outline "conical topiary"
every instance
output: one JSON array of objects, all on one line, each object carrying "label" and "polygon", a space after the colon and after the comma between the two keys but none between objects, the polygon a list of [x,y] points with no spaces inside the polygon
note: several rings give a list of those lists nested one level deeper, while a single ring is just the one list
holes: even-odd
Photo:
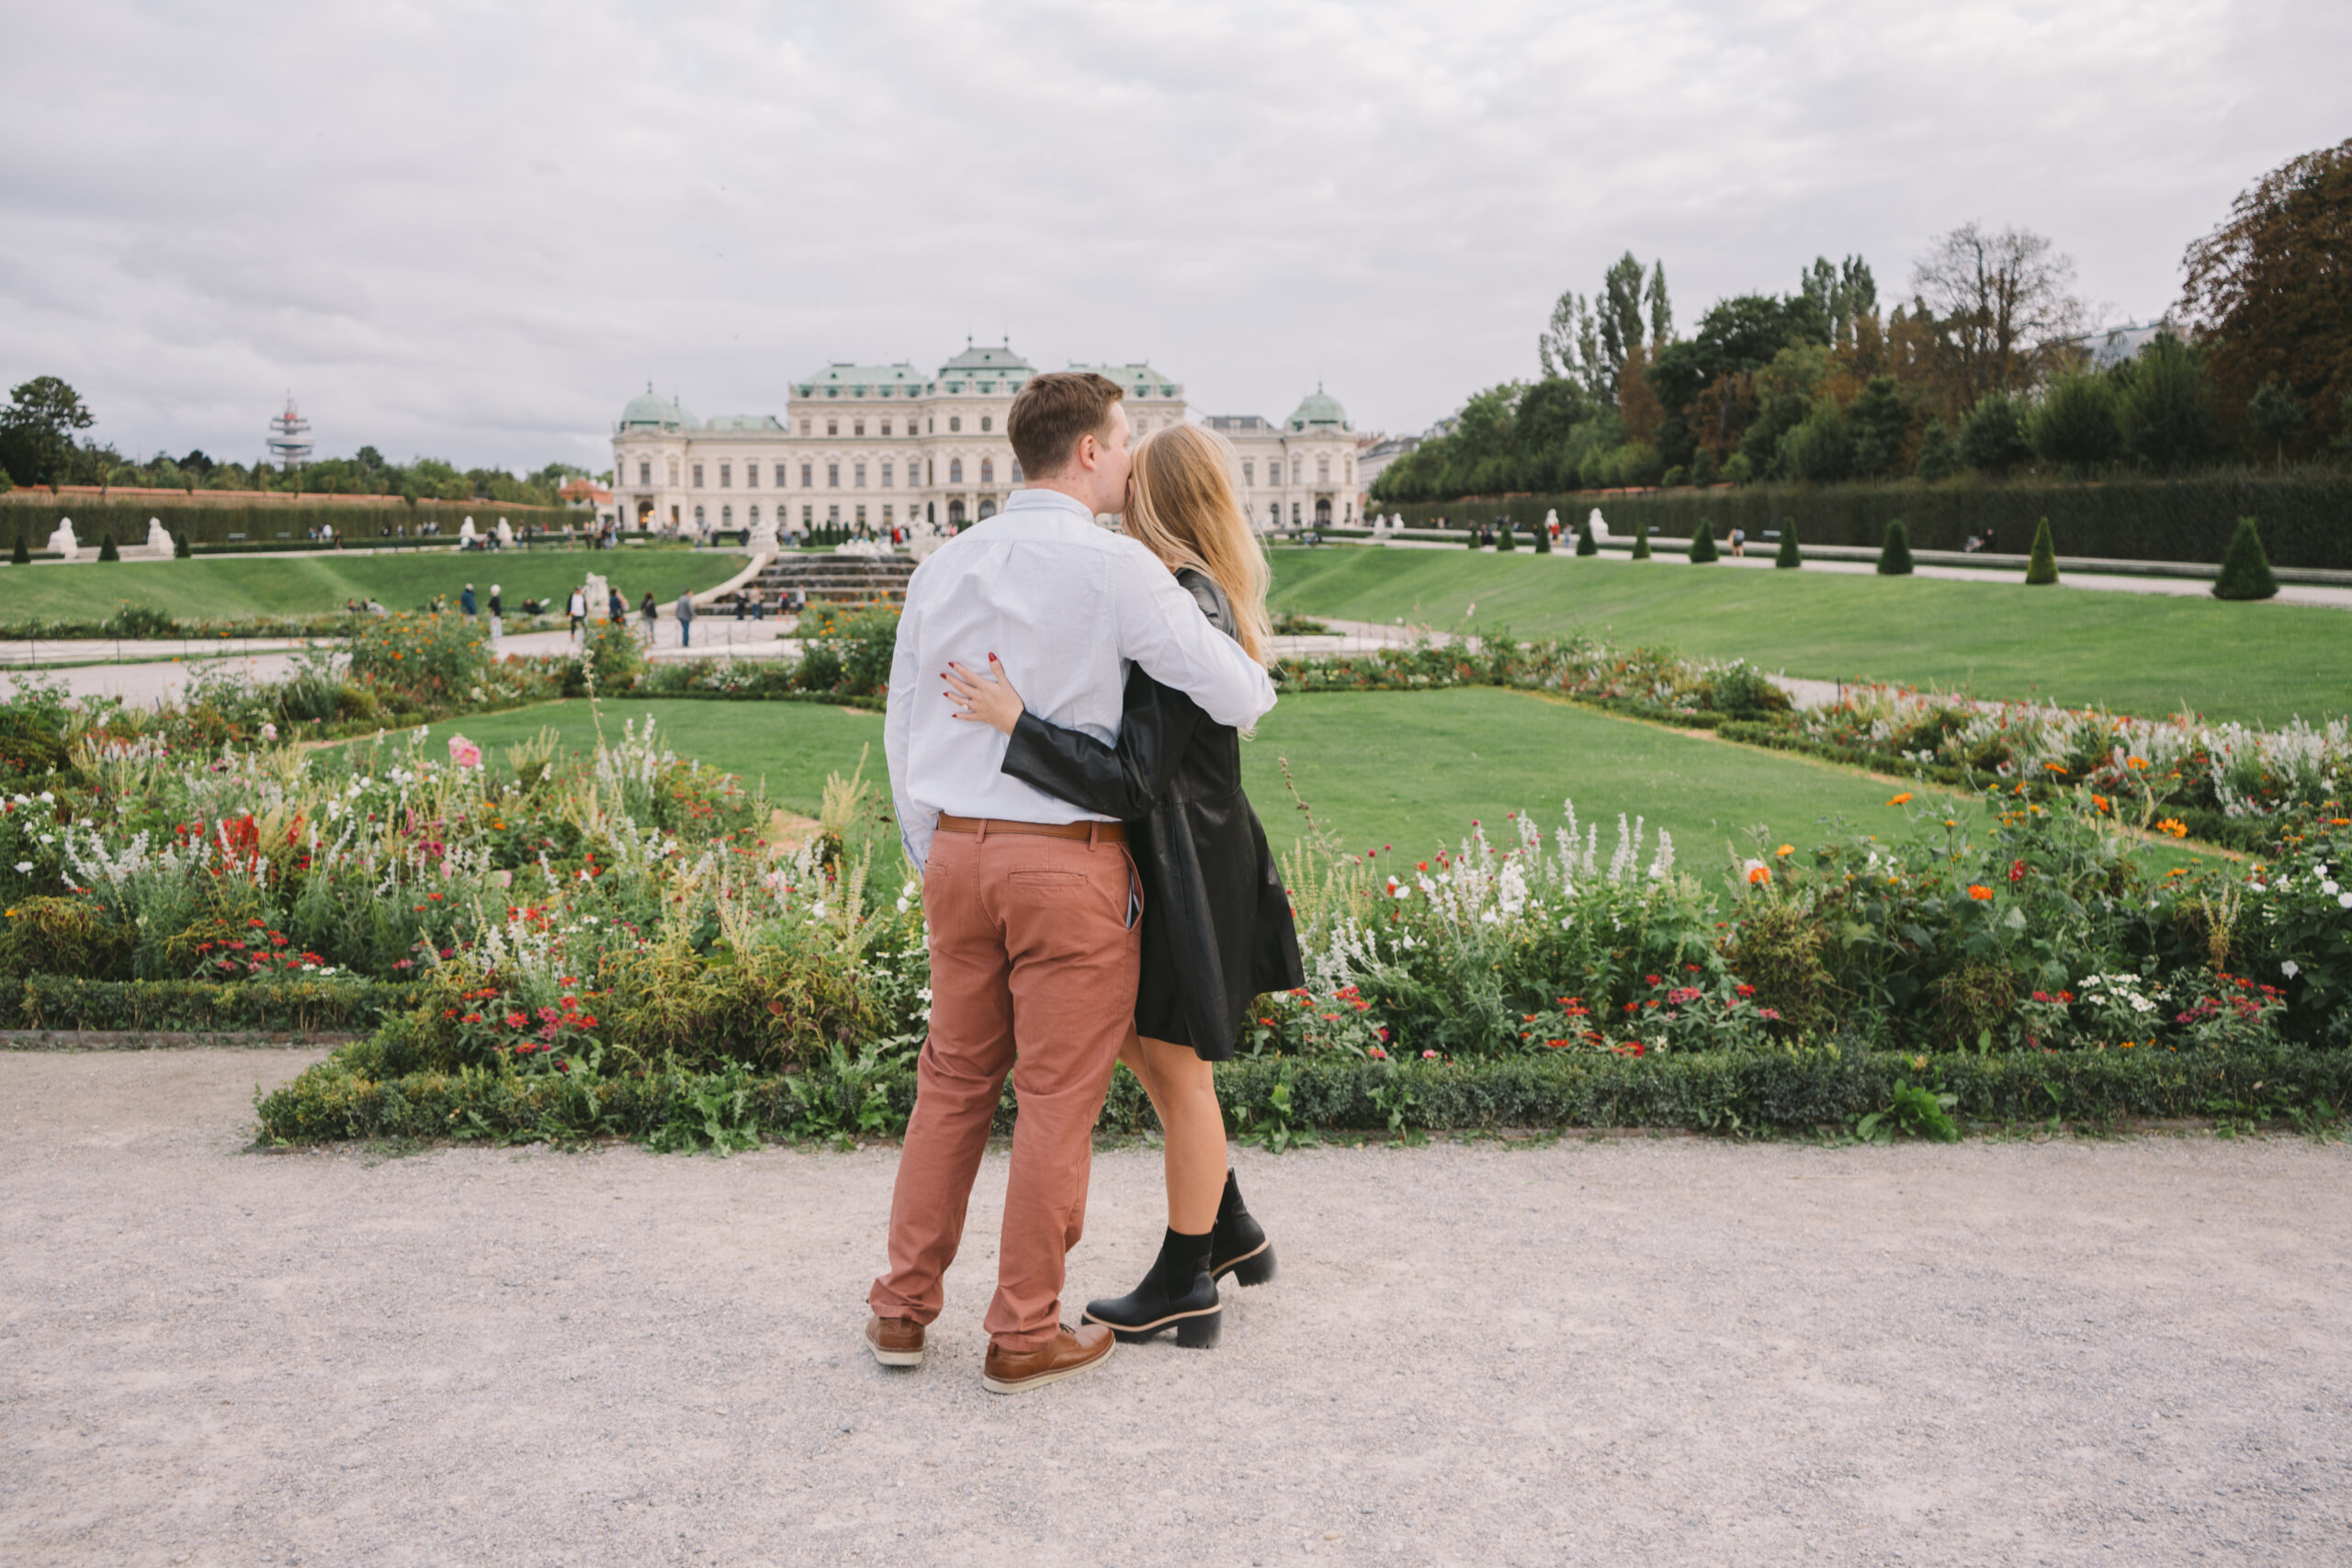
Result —
[{"label": "conical topiary", "polygon": [[1715,562],[1719,558],[1711,519],[1702,519],[1691,538],[1689,559],[1691,564],[1704,564]]},{"label": "conical topiary", "polygon": [[192,558],[192,552],[190,536],[185,529],[173,536],[175,558],[184,559]]},{"label": "conical topiary", "polygon": [[1776,570],[1795,570],[1801,568],[1803,561],[1796,526],[1792,521],[1784,521],[1781,525],[1780,541],[1774,562]]},{"label": "conical topiary", "polygon": [[1649,533],[1646,522],[1636,523],[1630,558],[1640,560],[1652,558]]},{"label": "conical topiary", "polygon": [[1577,525],[1575,554],[1580,557],[1590,557],[1598,554],[1598,545],[1591,529],[1589,514]]},{"label": "conical topiary", "polygon": [[1907,529],[1900,518],[1890,521],[1886,528],[1883,548],[1876,569],[1878,575],[1913,575],[1914,565],[1907,540]]},{"label": "conical topiary", "polygon": [[1533,525],[1534,548],[1537,553],[1553,553],[1554,547],[1549,526],[1544,523],[1539,523]]},{"label": "conical topiary", "polygon": [[1511,551],[1516,549],[1514,530],[1510,517],[1498,518],[1498,528],[1497,547],[1498,551]]},{"label": "conical topiary", "polygon": [[2060,581],[2054,556],[2054,547],[2050,522],[2046,516],[2040,520],[2034,538],[2025,581],[2028,585],[2054,585]]},{"label": "conical topiary", "polygon": [[16,536],[10,555],[10,562],[14,565],[26,565],[30,563],[30,553],[24,536],[20,531]]},{"label": "conical topiary", "polygon": [[2256,518],[2242,517],[2225,551],[2212,592],[2214,597],[2224,600],[2247,601],[2269,599],[2278,592],[2278,586],[2258,536]]},{"label": "conical topiary", "polygon": [[1473,550],[1481,549],[1481,530],[1476,525],[1467,526],[1465,536],[1467,547]]},{"label": "conical topiary", "polygon": [[100,547],[96,559],[101,562],[119,562],[120,557],[112,534],[108,532],[102,535]]}]

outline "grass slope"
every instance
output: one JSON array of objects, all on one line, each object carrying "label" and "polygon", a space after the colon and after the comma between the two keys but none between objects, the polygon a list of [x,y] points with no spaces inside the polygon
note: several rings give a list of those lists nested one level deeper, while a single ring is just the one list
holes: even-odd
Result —
[{"label": "grass slope", "polygon": [[515,551],[491,556],[433,552],[374,556],[322,554],[258,559],[212,558],[156,562],[51,564],[0,570],[0,620],[103,620],[123,601],[157,606],[183,620],[333,612],[350,599],[374,598],[396,610],[420,607],[438,592],[454,602],[468,581],[485,597],[492,581],[502,585],[508,604],[566,593],[589,571],[602,571],[635,603],[649,589],[664,601],[684,590],[714,587],[744,567],[741,556],[681,550]]},{"label": "grass slope", "polygon": [[[1734,746],[1512,692],[1478,689],[1427,694],[1326,694],[1285,699],[1243,748],[1247,788],[1279,853],[1294,845],[1306,826],[1283,782],[1283,762],[1320,825],[1351,850],[1393,844],[1419,857],[1459,842],[1475,818],[1498,829],[1510,809],[1526,809],[1548,829],[1560,821],[1563,799],[1574,797],[1581,821],[1601,823],[1604,856],[1612,847],[1618,812],[1669,829],[1687,865],[1719,863],[1726,840],[1745,854],[1752,850],[1751,826],[1762,825],[1773,840],[1807,842],[1823,818],[1836,813],[1893,836],[1908,827],[1908,813],[1885,804],[1896,787],[1848,769]],[[828,772],[850,773],[867,746],[866,776],[884,784],[880,716],[812,704],[669,700],[608,701],[602,709],[608,736],[650,714],[670,748],[764,784],[774,803],[813,816]],[[435,750],[456,730],[490,749],[514,743],[552,725],[571,750],[594,746],[588,704],[575,700],[435,726]],[[2189,863],[2185,852],[2164,863]]]},{"label": "grass slope", "polygon": [[1620,644],[1670,647],[1695,656],[1744,656],[1792,675],[1970,688],[1985,696],[2046,699],[2160,716],[2185,704],[2211,717],[2270,723],[2352,713],[2352,614],[2332,609],[2109,592],[2029,589],[2014,579],[1985,581],[1693,568],[1683,563],[1370,548],[1276,551],[1274,603],[1315,615],[1504,629],[1523,636],[1580,632]]}]

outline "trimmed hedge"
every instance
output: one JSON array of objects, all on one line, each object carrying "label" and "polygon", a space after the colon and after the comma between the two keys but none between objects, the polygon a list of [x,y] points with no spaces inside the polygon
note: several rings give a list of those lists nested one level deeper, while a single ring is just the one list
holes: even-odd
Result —
[{"label": "trimmed hedge", "polygon": [[438,520],[442,533],[426,543],[454,544],[464,517],[472,515],[479,534],[493,534],[498,517],[504,516],[519,535],[535,523],[551,529],[594,527],[594,514],[578,508],[549,508],[491,502],[420,501],[413,508],[395,497],[377,502],[216,504],[195,501],[171,503],[153,498],[119,502],[26,491],[0,499],[0,535],[14,531],[38,545],[46,540],[61,518],[72,517],[77,538],[87,543],[107,534],[144,544],[149,518],[158,518],[176,541],[184,538],[198,546],[227,547],[232,532],[245,536],[240,543],[248,549],[301,548],[308,530],[323,524],[352,543],[370,542],[400,525],[411,532],[426,521]]},{"label": "trimmed hedge", "polygon": [[12,990],[0,990],[0,1021],[7,1026],[56,1031],[191,1032],[363,1032],[374,1028],[384,1015],[417,1007],[424,987],[420,983],[347,979],[111,981],[38,974]]},{"label": "trimmed hedge", "polygon": [[[1393,1065],[1348,1056],[1241,1059],[1217,1066],[1217,1095],[1242,1136],[1268,1129],[1348,1131],[1416,1130],[1650,1128],[1728,1133],[1838,1127],[1889,1106],[1899,1086],[1915,1082],[1956,1096],[1955,1114],[1988,1123],[2208,1118],[2263,1122],[2314,1111],[2332,1119],[2352,1100],[2352,1054],[2282,1046],[2237,1054],[2109,1051],[1990,1055],[1840,1054],[1830,1048],[1749,1054],[1708,1053],[1637,1058],[1584,1055]],[[822,1067],[795,1083],[785,1076],[653,1073],[639,1077],[464,1072],[375,1080],[354,1069],[370,1060],[367,1043],[345,1048],[257,1103],[261,1140],[298,1145],[356,1137],[650,1135],[720,1089],[733,1104],[736,1122],[771,1137],[857,1130],[891,1136],[903,1130],[914,1099],[912,1069],[901,1066],[840,1082]],[[1134,1133],[1153,1124],[1148,1101],[1133,1077],[1116,1075],[1099,1127]],[[1009,1089],[996,1123],[1009,1131],[1014,1106]],[[1287,1111],[1276,1111],[1277,1087],[1286,1087]]]},{"label": "trimmed hedge", "polygon": [[1877,548],[1891,518],[1904,518],[1913,549],[1956,550],[1991,526],[2000,552],[2024,553],[2040,518],[2048,516],[2069,554],[2085,558],[2213,563],[2221,561],[2239,517],[2256,516],[2274,566],[2352,570],[2352,469],[2320,468],[2278,474],[2252,470],[2223,471],[2172,479],[2136,476],[2093,483],[2022,480],[2000,483],[1968,478],[1936,484],[1914,480],[1816,486],[1774,485],[1385,504],[1412,528],[1436,525],[1440,517],[1461,526],[1504,513],[1521,522],[1540,521],[1548,509],[1580,515],[1598,504],[1614,536],[1645,523],[1656,537],[1689,537],[1711,517],[1719,532],[1744,525],[1751,541],[1792,521],[1809,545]]}]

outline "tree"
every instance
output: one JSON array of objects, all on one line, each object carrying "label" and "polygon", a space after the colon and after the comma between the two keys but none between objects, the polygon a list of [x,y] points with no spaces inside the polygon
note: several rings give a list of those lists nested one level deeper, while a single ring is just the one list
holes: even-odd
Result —
[{"label": "tree", "polygon": [[2283,447],[2303,427],[2304,411],[2298,398],[2276,379],[2265,381],[2246,402],[2247,423],[2256,435],[2274,446],[2274,467],[2283,469]]},{"label": "tree", "polygon": [[2015,227],[1991,232],[1973,220],[1936,239],[1928,254],[1915,261],[1912,284],[1915,295],[1934,318],[1953,389],[1963,405],[1978,403],[1988,393],[2011,391],[2032,383],[2052,360],[2075,353],[2071,340],[2080,333],[2085,309],[2071,292],[2075,265],[2045,237]]},{"label": "tree", "polygon": [[2054,555],[2054,545],[2049,519],[2045,516],[2040,520],[2032,543],[2025,581],[2028,585],[2055,585],[2060,580]]},{"label": "tree", "polygon": [[1876,567],[1877,574],[1892,576],[1914,574],[1914,564],[1907,540],[1907,530],[1902,520],[1898,518],[1890,521],[1885,531],[1882,552]]},{"label": "tree", "polygon": [[1601,356],[1613,376],[1624,362],[1628,350],[1643,342],[1643,304],[1645,268],[1629,250],[1605,273],[1600,298],[1596,301]]},{"label": "tree", "polygon": [[2118,400],[2111,382],[2097,375],[2078,373],[2055,379],[2030,418],[2029,434],[2035,453],[2043,462],[2086,470],[2114,461],[2122,455],[2124,445]]},{"label": "tree", "polygon": [[1652,558],[1652,550],[1648,525],[1645,521],[1636,522],[1630,558],[1636,560],[1646,560]]},{"label": "tree", "polygon": [[1881,376],[1872,378],[1845,411],[1854,473],[1866,478],[1886,477],[1898,471],[1908,438],[1911,412],[1894,377]]},{"label": "tree", "polygon": [[2186,468],[2206,462],[2218,449],[2218,433],[2199,352],[2168,332],[2154,337],[2130,365],[2121,380],[2120,420],[2125,444],[2134,457],[2160,472]]},{"label": "tree", "polygon": [[1577,525],[1577,542],[1575,554],[1579,557],[1592,557],[1598,555],[1598,545],[1591,527],[1590,513]]},{"label": "tree", "polygon": [[1702,518],[1694,533],[1687,558],[1692,564],[1708,564],[1716,562],[1720,557],[1713,535],[1712,519]]},{"label": "tree", "polygon": [[20,566],[30,564],[31,556],[24,535],[20,529],[16,536],[10,554],[10,561],[12,565]]},{"label": "tree", "polygon": [[1638,341],[1628,347],[1620,373],[1618,387],[1618,408],[1626,441],[1646,445],[1655,441],[1663,420],[1662,411],[1645,373],[1647,363],[1646,350]]},{"label": "tree", "polygon": [[1570,380],[1580,386],[1589,398],[1597,400],[1613,393],[1613,375],[1600,362],[1597,324],[1587,301],[1574,291],[1564,292],[1554,306],[1546,329],[1539,335],[1539,365],[1545,378]]},{"label": "tree", "polygon": [[74,460],[74,433],[88,428],[96,421],[74,389],[60,378],[40,375],[12,389],[10,404],[0,412],[0,465],[26,483],[52,485],[71,481]]},{"label": "tree", "polygon": [[[2290,159],[2234,198],[2228,221],[2188,247],[2184,262],[2183,313],[2200,332],[2213,384],[2224,410],[2244,409],[2265,382],[2276,381],[2308,407],[2333,420],[2352,390],[2352,138],[2334,146]],[[2332,433],[2323,425],[2312,433],[2321,440]]]},{"label": "tree", "polygon": [[1648,310],[1651,345],[1654,353],[1672,341],[1672,312],[1661,260],[1654,262],[1645,293],[1645,301]]},{"label": "tree", "polygon": [[109,531],[102,534],[100,547],[96,558],[100,562],[119,562],[120,557],[113,534]]},{"label": "tree", "polygon": [[1803,561],[1796,525],[1792,518],[1782,522],[1779,544],[1774,561],[1775,570],[1796,570],[1802,567]]},{"label": "tree", "polygon": [[1833,482],[1847,478],[1851,470],[1851,451],[1845,417],[1833,398],[1824,395],[1815,400],[1803,422],[1781,435],[1777,446],[1774,471],[1778,478],[1820,483]]},{"label": "tree", "polygon": [[175,558],[184,559],[192,558],[191,536],[187,531],[184,528],[172,536],[174,543],[173,552]]},{"label": "tree", "polygon": [[1970,467],[1998,477],[2033,455],[2015,400],[2002,392],[1988,392],[1971,410],[1960,434],[1958,450],[1961,460]]},{"label": "tree", "polygon": [[2278,592],[2278,586],[2258,536],[2256,518],[2241,517],[2225,552],[2212,592],[2214,597],[2224,600],[2244,601],[2269,599]]}]

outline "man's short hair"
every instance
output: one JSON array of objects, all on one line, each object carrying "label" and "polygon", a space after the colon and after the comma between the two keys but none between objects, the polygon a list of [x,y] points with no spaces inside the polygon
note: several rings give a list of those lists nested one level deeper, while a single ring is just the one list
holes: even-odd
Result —
[{"label": "man's short hair", "polygon": [[1057,475],[1070,464],[1080,439],[1088,434],[1101,434],[1108,425],[1111,410],[1124,396],[1120,386],[1093,372],[1069,371],[1040,374],[1031,378],[1014,398],[1007,420],[1007,433],[1016,459],[1024,477],[1033,479]]}]

